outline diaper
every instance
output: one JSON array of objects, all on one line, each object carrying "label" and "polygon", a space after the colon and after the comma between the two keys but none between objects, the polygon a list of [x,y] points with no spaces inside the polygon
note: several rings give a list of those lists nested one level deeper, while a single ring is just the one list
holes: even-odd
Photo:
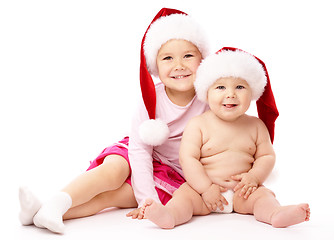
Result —
[{"label": "diaper", "polygon": [[212,212],[221,213],[231,213],[233,210],[233,203],[234,191],[232,190],[226,190],[228,191],[224,192],[221,193],[223,197],[227,200],[228,204],[229,205],[224,205],[224,209],[223,211],[218,208],[214,211]]}]

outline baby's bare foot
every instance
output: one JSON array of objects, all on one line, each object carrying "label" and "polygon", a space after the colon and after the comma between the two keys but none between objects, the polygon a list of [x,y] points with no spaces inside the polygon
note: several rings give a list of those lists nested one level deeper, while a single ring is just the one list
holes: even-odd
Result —
[{"label": "baby's bare foot", "polygon": [[296,205],[284,206],[280,207],[273,215],[271,219],[272,226],[275,227],[279,228],[286,227],[307,221],[309,221],[310,215],[310,209],[308,204],[307,203],[303,203],[303,204]]},{"label": "baby's bare foot", "polygon": [[166,229],[170,229],[175,227],[175,220],[172,214],[170,214],[170,213],[166,207],[159,203],[154,202],[152,199],[147,199],[142,209],[144,209],[144,216],[151,221],[157,225],[161,228]]}]

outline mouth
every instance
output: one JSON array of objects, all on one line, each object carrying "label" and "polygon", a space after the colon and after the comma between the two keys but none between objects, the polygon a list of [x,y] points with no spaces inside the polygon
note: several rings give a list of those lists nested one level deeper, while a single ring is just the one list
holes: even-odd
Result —
[{"label": "mouth", "polygon": [[186,74],[188,75],[183,75],[171,76],[171,78],[176,79],[181,79],[186,78],[192,75],[190,74]]},{"label": "mouth", "polygon": [[236,104],[223,104],[223,106],[229,109],[239,106]]}]

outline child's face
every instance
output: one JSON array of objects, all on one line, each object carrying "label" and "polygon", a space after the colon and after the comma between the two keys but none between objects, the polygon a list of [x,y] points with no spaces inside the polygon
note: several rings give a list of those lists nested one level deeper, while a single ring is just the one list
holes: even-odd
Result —
[{"label": "child's face", "polygon": [[218,79],[209,89],[208,92],[208,102],[211,110],[220,118],[226,121],[234,121],[245,113],[248,109],[251,103],[252,93],[251,89],[246,81],[240,78],[228,77]]},{"label": "child's face", "polygon": [[184,40],[178,40],[174,39],[169,41],[162,45],[158,53],[157,58],[157,64],[159,75],[160,80],[162,81],[166,88],[167,95],[169,96],[177,94],[183,94],[187,92],[195,95],[194,86],[193,84],[195,80],[195,74],[200,63],[202,59],[201,54],[195,45],[188,41]]}]

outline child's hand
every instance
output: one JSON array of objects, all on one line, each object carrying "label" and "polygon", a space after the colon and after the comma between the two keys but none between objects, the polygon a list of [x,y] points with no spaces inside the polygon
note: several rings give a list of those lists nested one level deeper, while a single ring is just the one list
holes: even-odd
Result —
[{"label": "child's hand", "polygon": [[144,213],[143,215],[144,211],[140,208],[137,208],[126,214],[127,217],[132,217],[132,219],[138,219],[140,220],[144,218]]},{"label": "child's hand", "polygon": [[239,195],[240,197],[244,197],[244,199],[248,199],[248,198],[257,188],[259,184],[258,185],[258,181],[256,177],[250,173],[243,173],[238,175],[232,176],[231,177],[233,180],[240,181],[235,187],[233,190],[235,192],[240,189]]},{"label": "child's hand", "polygon": [[207,191],[202,194],[201,193],[202,198],[205,203],[207,207],[211,212],[216,210],[217,208],[217,207],[222,210],[224,209],[223,205],[228,205],[228,203],[225,198],[221,195],[221,192],[226,192],[224,191],[228,190],[215,184],[212,184]]}]

